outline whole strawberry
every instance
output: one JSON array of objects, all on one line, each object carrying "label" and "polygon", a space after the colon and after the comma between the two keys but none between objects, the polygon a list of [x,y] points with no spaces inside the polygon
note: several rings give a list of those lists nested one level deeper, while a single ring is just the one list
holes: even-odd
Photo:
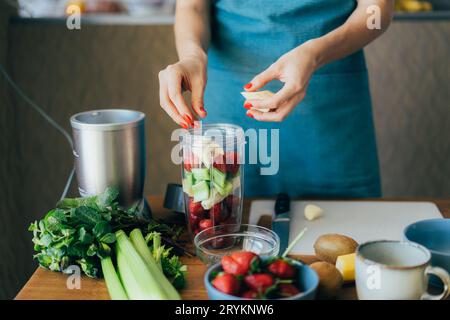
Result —
[{"label": "whole strawberry", "polygon": [[278,285],[279,295],[283,297],[288,297],[299,294],[301,292],[292,284],[286,284],[282,283]]},{"label": "whole strawberry", "polygon": [[245,291],[241,296],[242,298],[249,299],[258,299],[259,297],[258,292],[253,290],[247,290],[249,291]]},{"label": "whole strawberry", "polygon": [[212,284],[215,288],[224,293],[231,295],[235,295],[239,292],[240,288],[240,283],[238,279],[234,276],[230,274],[226,273],[221,273],[215,277],[212,282]]},{"label": "whole strawberry", "polygon": [[245,284],[250,288],[258,292],[265,293],[266,289],[274,285],[275,282],[274,277],[268,274],[253,274],[251,275],[247,275],[244,279]]},{"label": "whole strawberry", "polygon": [[295,275],[295,268],[283,259],[277,259],[268,266],[268,269],[270,272],[278,277],[286,279],[289,278],[293,278]]},{"label": "whole strawberry", "polygon": [[189,202],[188,209],[190,214],[197,216],[203,216],[206,211],[206,210],[202,207],[201,202],[194,202],[193,198],[189,198]]},{"label": "whole strawberry", "polygon": [[199,229],[202,231],[206,229],[210,228],[214,226],[213,221],[210,219],[203,219],[199,221]]},{"label": "whole strawberry", "polygon": [[224,256],[221,261],[222,267],[225,272],[235,275],[246,275],[249,271],[253,262],[259,261],[257,255],[252,252],[244,251],[239,252],[235,252],[228,256]]}]

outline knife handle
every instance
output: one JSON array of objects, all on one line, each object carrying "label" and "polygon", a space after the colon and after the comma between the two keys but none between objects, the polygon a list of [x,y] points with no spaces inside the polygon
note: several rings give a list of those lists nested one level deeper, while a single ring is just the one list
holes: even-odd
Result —
[{"label": "knife handle", "polygon": [[277,195],[275,206],[275,215],[281,214],[289,211],[290,209],[290,198],[288,194],[284,193],[281,193]]}]

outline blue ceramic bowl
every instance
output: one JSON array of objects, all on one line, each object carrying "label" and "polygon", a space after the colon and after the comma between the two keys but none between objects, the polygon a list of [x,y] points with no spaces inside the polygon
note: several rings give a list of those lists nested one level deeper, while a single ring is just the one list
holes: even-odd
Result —
[{"label": "blue ceramic bowl", "polygon": [[[282,300],[311,300],[315,299],[317,288],[319,283],[319,279],[317,273],[312,269],[308,266],[294,260],[290,260],[295,267],[299,271],[297,272],[299,287],[301,293],[287,298],[279,299]],[[226,294],[218,290],[211,284],[213,272],[219,272],[223,271],[220,262],[210,267],[205,274],[204,279],[204,283],[207,290],[208,295],[209,299],[214,300],[250,300],[243,298]],[[261,257],[263,261],[269,258]]]},{"label": "blue ceramic bowl", "polygon": [[[427,248],[431,253],[431,264],[442,268],[450,273],[450,219],[431,219],[419,221],[410,225],[405,228],[404,233],[406,240],[415,242]],[[432,277],[432,284],[438,284],[442,283],[438,280]]]}]

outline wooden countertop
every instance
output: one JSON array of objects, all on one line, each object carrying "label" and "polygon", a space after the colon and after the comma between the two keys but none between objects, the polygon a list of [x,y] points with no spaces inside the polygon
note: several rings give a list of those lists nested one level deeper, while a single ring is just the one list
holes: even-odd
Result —
[{"label": "wooden countertop", "polygon": [[[38,268],[16,297],[17,300],[32,300],[36,299],[45,300],[92,300],[90,299],[104,300],[109,299],[109,297],[104,281],[81,277],[81,289],[68,289],[66,285],[68,277],[61,273],[53,272],[40,268]],[[207,268],[198,258],[194,258],[182,257],[182,261],[188,266],[187,283],[186,288],[181,291],[182,299],[196,300],[207,299],[207,295],[203,283],[203,276]],[[160,196],[150,196],[149,199],[154,216],[163,216],[169,212],[162,207],[163,198]],[[433,202],[438,206],[444,217],[450,218],[450,200],[442,200],[420,199]],[[353,284],[343,286],[338,299],[356,299],[356,292]],[[308,264],[317,260],[314,256],[297,256],[296,258]],[[244,222],[248,217],[251,200],[244,201]],[[396,200],[419,201],[419,199],[396,199]]]}]

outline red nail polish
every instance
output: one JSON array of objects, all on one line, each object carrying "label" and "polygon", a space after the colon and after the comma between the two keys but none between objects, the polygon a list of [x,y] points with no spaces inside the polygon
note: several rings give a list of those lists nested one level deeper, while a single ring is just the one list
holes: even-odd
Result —
[{"label": "red nail polish", "polygon": [[252,83],[248,83],[243,87],[246,89],[250,89],[252,87]]},{"label": "red nail polish", "polygon": [[182,122],[181,124],[180,122],[180,126],[185,129],[188,129],[188,125],[186,123]]},{"label": "red nail polish", "polygon": [[254,118],[253,114],[249,112],[247,112],[246,115],[251,118]]},{"label": "red nail polish", "polygon": [[195,124],[194,123],[192,119],[189,115],[185,114],[187,115],[183,115],[185,116],[183,117],[186,122],[191,125]]},{"label": "red nail polish", "polygon": [[248,102],[244,104],[244,108],[247,109],[251,109],[253,107],[251,103]]}]

